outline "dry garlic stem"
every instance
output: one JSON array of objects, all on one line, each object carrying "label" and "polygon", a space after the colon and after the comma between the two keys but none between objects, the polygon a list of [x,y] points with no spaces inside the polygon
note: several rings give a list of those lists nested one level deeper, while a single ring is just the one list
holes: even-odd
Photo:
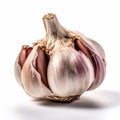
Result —
[{"label": "dry garlic stem", "polygon": [[104,78],[106,69],[105,56],[103,49],[98,43],[90,39],[89,39],[82,34],[67,30],[63,27],[61,26],[56,17],[56,15],[49,13],[43,17],[43,20],[46,32],[46,36],[42,39],[34,43],[33,46],[24,45],[21,50],[16,60],[15,67],[15,74],[16,78],[21,86],[22,86],[26,93],[35,98],[47,99],[51,100],[69,102],[79,98],[79,96],[85,92],[85,91],[94,89],[98,87],[102,82]]}]

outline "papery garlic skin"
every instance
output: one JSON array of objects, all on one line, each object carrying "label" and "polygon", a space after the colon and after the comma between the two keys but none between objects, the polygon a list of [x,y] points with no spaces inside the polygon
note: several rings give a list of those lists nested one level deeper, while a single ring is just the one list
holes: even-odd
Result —
[{"label": "papery garlic skin", "polygon": [[103,81],[105,76],[106,70],[105,54],[103,48],[96,42],[86,37],[82,34],[78,32],[75,32],[67,30],[63,27],[61,26],[56,17],[54,14],[49,13],[43,17],[43,21],[45,26],[46,32],[46,36],[42,39],[36,42],[31,46],[25,45],[27,46],[23,46],[16,60],[15,65],[15,75],[18,82],[23,88],[24,89],[26,93],[35,98],[46,99],[50,99],[60,101],[65,101],[65,102],[74,100],[76,99],[87,90],[92,90],[98,87]]},{"label": "papery garlic skin", "polygon": [[41,81],[41,76],[38,72],[34,67],[34,65],[33,65],[38,55],[37,51],[38,47],[36,46],[35,46],[29,55],[25,62],[21,72],[21,79],[24,86],[25,91],[30,95],[37,98],[42,97],[44,97],[48,95],[51,95],[51,91],[46,87],[45,86]]}]

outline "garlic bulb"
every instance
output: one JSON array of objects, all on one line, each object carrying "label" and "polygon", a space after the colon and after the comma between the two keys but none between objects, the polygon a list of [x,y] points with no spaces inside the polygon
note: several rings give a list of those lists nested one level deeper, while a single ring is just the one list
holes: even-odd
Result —
[{"label": "garlic bulb", "polygon": [[77,32],[70,31],[61,26],[56,17],[56,15],[49,13],[43,17],[43,20],[46,31],[46,35],[43,39],[39,40],[31,45],[33,46],[24,45],[21,50],[16,60],[15,65],[15,75],[18,82],[23,88],[27,94],[35,98],[48,99],[52,100],[69,102],[73,100],[78,99],[80,95],[84,93],[85,91],[92,90],[98,87],[102,82],[104,78],[106,69],[105,55],[102,47],[96,42],[86,37],[82,34]]}]

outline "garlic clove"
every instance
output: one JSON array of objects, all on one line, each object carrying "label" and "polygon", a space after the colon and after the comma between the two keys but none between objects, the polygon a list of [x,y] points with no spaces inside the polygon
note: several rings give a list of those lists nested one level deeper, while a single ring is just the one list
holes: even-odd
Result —
[{"label": "garlic clove", "polygon": [[105,63],[100,57],[93,53],[92,59],[94,68],[95,77],[94,81],[91,86],[90,86],[88,90],[92,90],[96,88],[103,82],[105,75],[106,72],[105,65],[106,67]]},{"label": "garlic clove", "polygon": [[[104,52],[102,48],[98,43],[93,41],[94,40],[87,39],[89,40],[85,40],[91,42],[92,47],[91,45],[90,47],[88,43],[88,46],[84,41],[84,39],[82,39],[82,41],[78,39],[79,40],[74,40],[75,45],[75,49],[78,50],[82,51],[91,61],[91,64],[93,64],[95,77],[94,81],[90,87],[89,90],[95,89],[96,88],[101,84],[104,79],[106,68],[105,69],[106,65],[106,64],[104,60],[105,58]],[[99,52],[99,56],[98,57],[97,52]],[[101,57],[103,58],[100,58]]]},{"label": "garlic clove", "polygon": [[51,57],[50,60],[48,67],[48,76],[49,76],[48,80],[50,87],[55,95],[60,96],[70,96],[79,95],[83,93],[83,92],[89,88],[92,83],[94,79],[94,72],[93,67],[90,61],[82,52],[78,52],[72,48],[66,48],[66,51],[65,49],[60,51],[55,52]]},{"label": "garlic clove", "polygon": [[46,55],[45,52],[39,49],[38,51],[37,62],[37,70],[41,76],[41,79],[44,85],[49,88],[48,82],[47,79],[47,69],[48,63],[49,59],[48,61],[49,57],[48,59],[49,56]]},{"label": "garlic clove", "polygon": [[[96,88],[103,82],[105,75],[106,71],[106,67],[105,54],[103,49],[98,43],[93,40],[89,39],[85,38],[87,39],[84,38],[85,41],[82,41],[82,42],[85,46],[88,51],[89,55],[88,55],[91,60],[92,63],[94,67],[95,79],[93,83],[88,90],[92,90]],[[85,51],[84,53],[86,54]]]},{"label": "garlic clove", "polygon": [[15,71],[15,76],[19,84],[22,86],[21,77],[21,70],[23,66],[25,61],[30,53],[32,49],[33,48],[27,45],[23,45],[21,50],[15,62],[14,73]]},{"label": "garlic clove", "polygon": [[27,45],[25,45],[23,46],[18,58],[18,63],[21,67],[22,68],[26,59],[30,53],[33,48]]},{"label": "garlic clove", "polygon": [[36,69],[36,60],[38,55],[37,50],[38,52],[38,46],[35,46],[27,58],[24,64],[22,69],[21,74],[22,83],[26,92],[27,93],[31,96],[32,96],[36,98],[40,98],[45,97],[52,94],[52,93],[44,84],[41,79],[41,75],[39,73]]}]

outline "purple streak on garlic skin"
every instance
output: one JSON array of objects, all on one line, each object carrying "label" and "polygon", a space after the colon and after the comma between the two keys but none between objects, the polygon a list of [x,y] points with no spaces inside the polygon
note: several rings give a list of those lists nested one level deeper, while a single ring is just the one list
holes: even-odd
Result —
[{"label": "purple streak on garlic skin", "polygon": [[89,86],[90,86],[94,79],[93,77],[94,77],[93,67],[90,62],[90,61],[83,53],[79,52],[78,52],[72,48],[68,48],[65,50],[66,49],[59,51],[55,52],[53,56],[51,56],[50,62],[48,66],[48,76],[49,76],[48,80],[50,87],[55,95],[61,96],[78,95],[82,94],[85,90],[87,90]]},{"label": "purple streak on garlic skin", "polygon": [[[85,41],[87,41],[86,43],[83,42],[83,43],[88,51],[89,51],[89,53],[91,56],[92,63],[94,67],[95,77],[95,79],[93,83],[88,90],[92,90],[96,88],[100,85],[101,85],[102,81],[103,82],[105,75],[106,71],[106,67],[105,56],[103,48],[96,42],[92,40],[88,39]],[[88,43],[87,45],[87,42],[90,43],[91,45],[91,47]]]},{"label": "purple streak on garlic skin", "polygon": [[[89,59],[88,59],[80,50],[78,55],[78,52],[76,50],[72,49],[72,51],[76,56],[77,57],[76,62],[75,60],[77,70],[80,75],[83,71],[85,73],[86,71],[86,76],[88,73],[88,76],[89,76],[93,75],[93,77],[89,77],[87,78],[90,80],[86,80],[85,85],[86,89],[87,88],[92,84],[94,78],[94,73],[93,66],[91,65],[87,65],[91,63]],[[82,66],[83,63],[84,66]],[[92,72],[89,71],[90,69],[91,71]],[[88,69],[85,69],[86,68]],[[80,76],[81,78],[81,75]]]},{"label": "purple streak on garlic skin", "polygon": [[29,55],[25,62],[21,72],[21,77],[24,88],[26,92],[27,93],[31,96],[35,97],[36,98],[40,98],[45,97],[52,94],[50,90],[45,86],[41,79],[41,74],[40,76],[39,72],[33,67],[37,65],[36,62],[37,57],[38,55],[37,51],[38,47],[36,46],[35,46]]},{"label": "purple streak on garlic skin", "polygon": [[39,49],[38,51],[37,62],[37,70],[41,76],[41,79],[45,86],[49,88],[48,82],[47,79],[47,69],[48,63],[47,56],[44,51],[43,51]]},{"label": "purple streak on garlic skin", "polygon": [[89,88],[88,90],[91,90],[97,88],[102,82],[104,80],[105,72],[106,68],[105,70],[106,65],[105,64],[104,59],[100,58],[100,56],[96,55],[97,54],[92,51],[94,51],[98,52],[101,51],[100,54],[101,52],[101,57],[104,56],[104,52],[102,48],[98,43],[88,39],[88,41],[92,42],[92,44],[95,44],[99,49],[99,51],[97,51],[94,47],[94,46],[85,45],[87,44],[82,40],[83,41],[77,40],[74,41],[75,45],[75,49],[78,50],[82,51],[91,61],[92,66],[93,64],[94,70],[94,74],[95,78],[93,83],[92,84]]}]

